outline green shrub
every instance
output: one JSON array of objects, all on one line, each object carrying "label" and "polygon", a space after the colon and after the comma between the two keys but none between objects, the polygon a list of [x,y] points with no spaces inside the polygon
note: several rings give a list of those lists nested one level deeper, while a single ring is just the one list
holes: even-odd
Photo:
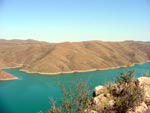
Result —
[{"label": "green shrub", "polygon": [[64,97],[61,101],[61,105],[60,107],[56,107],[54,102],[51,102],[51,107],[49,111],[48,109],[48,113],[83,113],[83,109],[84,110],[90,109],[91,105],[91,98],[92,100],[91,93],[91,87],[86,85],[86,83],[82,82],[79,83],[75,86],[73,86],[68,89],[66,89],[62,84],[63,89],[62,87],[63,91]]},{"label": "green shrub", "polygon": [[[110,87],[109,85],[109,91],[112,96],[113,96],[114,100],[114,104],[113,108],[111,108],[111,112],[120,113],[125,113],[130,109],[135,107],[136,106],[137,106],[143,101],[144,97],[143,91],[144,91],[142,87],[139,85],[139,81],[135,79],[134,78],[134,71],[129,71],[125,73],[123,73],[116,79],[115,84]],[[110,108],[106,108],[105,112],[106,111],[110,111]]]}]

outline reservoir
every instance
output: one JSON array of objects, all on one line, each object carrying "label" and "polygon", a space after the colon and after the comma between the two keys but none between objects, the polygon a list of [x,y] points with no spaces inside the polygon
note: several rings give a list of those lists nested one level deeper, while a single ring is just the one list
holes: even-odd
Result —
[{"label": "reservoir", "polygon": [[62,74],[51,76],[53,75],[51,75],[29,74],[24,72],[20,72],[18,68],[14,69],[9,69],[3,70],[13,75],[18,77],[18,79],[16,80],[8,81],[4,81],[0,82],[0,113],[36,113],[42,111],[40,110],[45,111],[50,108],[49,102],[49,98],[53,97],[56,101],[57,100],[61,99],[63,95],[61,89],[58,84],[62,83],[67,87],[82,81],[86,82],[88,84],[92,85],[92,89],[93,88],[98,85],[103,85],[109,82],[111,82],[115,80],[118,75],[122,72],[124,72],[127,70],[134,70],[135,72],[136,77],[138,77],[142,76],[144,72],[150,72],[150,63],[147,63],[143,64],[137,64],[132,67],[128,68],[110,69],[112,70],[97,71],[80,73]]}]

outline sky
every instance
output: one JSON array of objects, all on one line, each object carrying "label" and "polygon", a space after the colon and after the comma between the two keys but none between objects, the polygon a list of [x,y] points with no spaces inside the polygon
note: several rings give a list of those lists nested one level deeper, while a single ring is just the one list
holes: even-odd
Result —
[{"label": "sky", "polygon": [[150,0],[0,0],[0,39],[32,39],[51,42],[79,41],[91,40],[114,41],[132,40],[143,41],[150,41]]}]

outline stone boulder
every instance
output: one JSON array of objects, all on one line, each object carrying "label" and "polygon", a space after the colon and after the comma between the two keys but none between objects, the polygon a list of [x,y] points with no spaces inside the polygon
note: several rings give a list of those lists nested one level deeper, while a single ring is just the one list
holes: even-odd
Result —
[{"label": "stone boulder", "polygon": [[145,102],[143,102],[138,106],[137,106],[133,109],[129,110],[129,112],[127,113],[145,113],[148,109],[147,104],[146,106]]},{"label": "stone boulder", "polygon": [[[104,86],[98,85],[100,86],[95,87],[93,98],[93,103],[97,111],[98,109],[98,111],[104,109],[104,107],[108,107],[109,105],[110,109],[111,107],[112,109],[115,104],[115,101],[113,95],[111,95],[106,87]],[[140,105],[133,108],[128,111],[128,113],[150,113],[150,112],[146,112],[149,111],[150,111],[150,108],[147,107],[150,106],[150,77],[141,77],[137,79],[133,84],[137,84],[141,86],[143,89],[144,87],[144,91],[143,93],[145,94],[144,99],[143,103],[142,101]],[[112,87],[112,91],[115,90],[117,90],[118,87],[117,84],[114,84]],[[121,86],[119,86],[119,88],[124,88]],[[92,113],[92,111],[90,112]]]},{"label": "stone boulder", "polygon": [[144,88],[145,98],[145,102],[150,105],[150,77],[142,77],[138,78],[140,85]]},{"label": "stone boulder", "polygon": [[99,113],[97,111],[93,110],[87,110],[87,109],[83,112],[86,113]]},{"label": "stone boulder", "polygon": [[101,94],[93,98],[93,104],[94,104],[96,109],[99,110],[104,109],[104,107],[109,106],[113,106],[114,105],[114,101],[109,93],[105,94],[103,94],[105,93]]},{"label": "stone boulder", "polygon": [[104,92],[106,88],[106,87],[100,85],[96,87],[95,88],[93,93],[93,97],[95,97],[103,93],[104,93]]}]

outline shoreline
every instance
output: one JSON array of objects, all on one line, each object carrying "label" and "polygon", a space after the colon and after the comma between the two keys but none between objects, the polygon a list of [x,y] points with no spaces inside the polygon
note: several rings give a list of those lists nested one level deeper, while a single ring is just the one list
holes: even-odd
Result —
[{"label": "shoreline", "polygon": [[24,64],[20,64],[17,66],[9,67],[11,66],[7,67],[0,68],[0,70],[9,69],[17,68],[21,68],[23,65]]},{"label": "shoreline", "polygon": [[[19,69],[20,71],[25,72],[30,74],[34,74],[49,75],[55,75],[64,74],[79,73],[88,72],[99,71],[103,71],[107,70],[116,69],[122,68],[131,67],[137,64],[139,64],[150,63],[150,60],[147,60],[147,61],[139,63],[133,63],[129,65],[123,66],[124,65],[120,66],[113,67],[107,68],[99,68],[95,69],[81,70],[76,70],[70,71],[60,72],[50,73],[38,72],[34,72],[23,69]],[[19,66],[9,67],[0,68],[0,70],[8,69],[19,68],[20,68],[24,65],[22,64],[17,65]],[[16,78],[12,79],[14,78],[10,78],[10,80],[14,80],[18,79],[17,76]],[[1,78],[0,80],[1,82]]]},{"label": "shoreline", "polygon": [[12,74],[8,73],[4,71],[1,71],[0,76],[0,81],[2,81],[15,80],[19,78],[17,77]]},{"label": "shoreline", "polygon": [[17,80],[19,78],[15,76],[12,78],[8,78],[0,79],[0,81],[6,81],[13,80]]},{"label": "shoreline", "polygon": [[81,70],[76,70],[63,72],[59,72],[51,73],[37,72],[32,72],[24,69],[20,69],[20,71],[32,74],[36,74],[49,75],[53,75],[66,74],[77,73],[90,72],[97,71],[101,71],[113,69],[117,69],[122,68],[131,67],[137,64],[139,64],[150,63],[150,60],[147,61],[139,63],[132,63],[132,64],[128,66],[129,65],[125,66],[119,66],[107,68],[99,68],[95,69]]}]

